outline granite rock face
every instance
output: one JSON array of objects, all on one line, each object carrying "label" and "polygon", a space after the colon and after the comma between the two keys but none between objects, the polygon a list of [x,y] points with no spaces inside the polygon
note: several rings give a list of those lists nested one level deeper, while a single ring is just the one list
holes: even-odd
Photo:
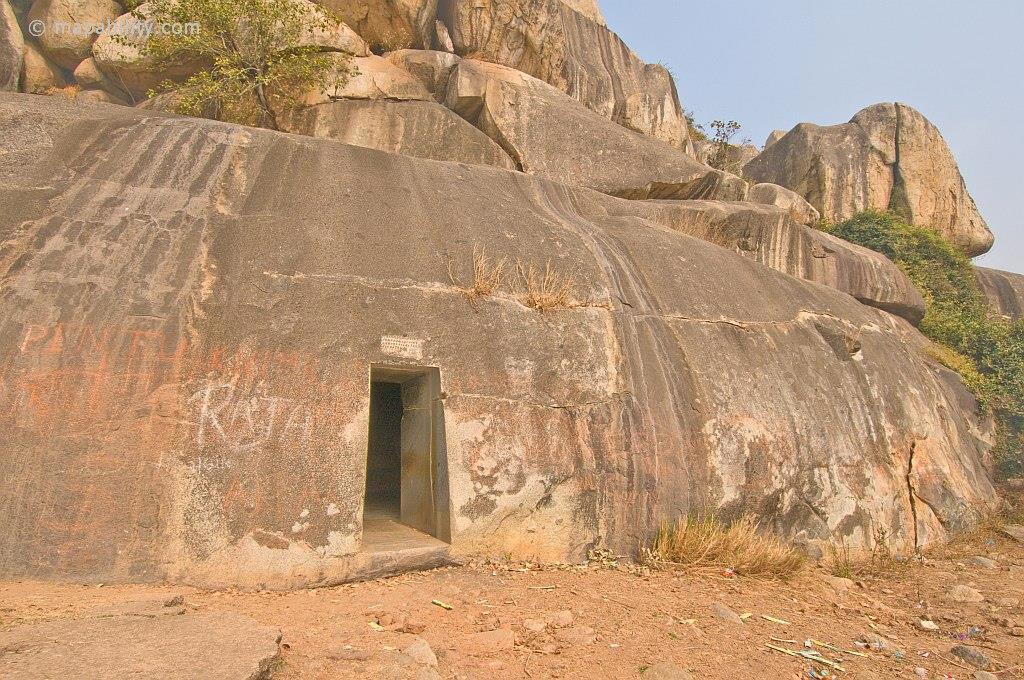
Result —
[{"label": "granite rock face", "polygon": [[435,22],[437,15],[437,0],[318,0],[318,4],[327,8],[364,38],[376,52],[410,48],[421,49],[430,49],[434,46]]},{"label": "granite rock face", "polygon": [[979,285],[994,310],[998,313],[1016,320],[1024,317],[1024,275],[981,267],[976,267],[975,271]]},{"label": "granite rock face", "polygon": [[577,10],[590,3],[585,0],[569,3],[558,0],[442,0],[440,14],[448,27],[458,55],[512,67],[551,84],[607,119],[680,148],[687,148],[689,131],[672,76],[663,66],[645,63],[605,26]]},{"label": "granite rock face", "polygon": [[993,244],[993,237],[967,189],[951,151],[939,132],[923,115],[905,104],[878,104],[860,111],[849,123],[827,127],[805,123],[799,125],[744,166],[744,176],[752,181],[779,184],[803,196],[828,220],[838,223],[865,209],[885,210],[891,209],[904,214],[914,224],[932,227],[973,257],[987,252]]},{"label": "granite rock face", "polygon": [[771,268],[798,278],[825,285],[848,294],[864,304],[890,312],[916,325],[923,319],[926,307],[923,299],[908,277],[883,255],[798,223],[786,209],[751,203],[710,201],[620,201],[604,200],[591,208],[599,215],[636,216],[669,228],[719,245]]},{"label": "granite rock face", "polygon": [[761,183],[749,188],[747,199],[751,202],[775,206],[786,210],[789,214],[798,224],[807,225],[812,225],[820,220],[820,213],[801,196],[792,191],[778,185]]},{"label": "granite rock face", "polygon": [[29,22],[40,21],[43,29],[37,40],[43,52],[51,61],[64,68],[72,70],[83,60],[90,56],[93,43],[97,36],[97,31],[85,31],[84,27],[101,26],[116,19],[124,10],[116,0],[35,0],[28,15]]},{"label": "granite rock face", "polygon": [[422,158],[515,169],[515,164],[505,151],[483,133],[443,106],[428,101],[352,100],[340,100],[300,110],[287,124],[287,131],[310,136],[335,140],[353,145]]},{"label": "granite rock face", "polygon": [[[847,294],[772,270],[751,258],[627,211],[638,204],[496,168],[432,162],[333,142],[115,107],[74,107],[59,100],[0,94],[0,203],[14,208],[0,212],[0,574],[110,582],[160,580],[266,587],[314,586],[353,578],[352,561],[362,549],[371,365],[394,371],[436,370],[441,396],[434,403],[438,529],[455,554],[503,554],[552,560],[578,560],[596,545],[627,553],[647,539],[663,519],[710,507],[727,517],[753,511],[781,535],[866,545],[881,526],[900,548],[928,545],[965,526],[996,500],[981,462],[986,449],[968,392],[950,373],[923,357],[924,339],[904,320],[859,303]],[[472,304],[452,279],[469,276],[478,245],[493,255],[574,274],[573,305],[539,313],[514,280]]]},{"label": "granite rock face", "polygon": [[449,78],[446,105],[479,128],[506,150],[521,170],[527,173],[625,198],[638,199],[654,198],[740,200],[746,195],[746,183],[738,177],[710,168],[670,145],[623,128],[600,116],[546,83],[508,67],[464,58],[456,65]]},{"label": "granite rock face", "polygon": [[8,0],[0,0],[0,91],[18,91],[24,59],[24,40],[14,11]]}]

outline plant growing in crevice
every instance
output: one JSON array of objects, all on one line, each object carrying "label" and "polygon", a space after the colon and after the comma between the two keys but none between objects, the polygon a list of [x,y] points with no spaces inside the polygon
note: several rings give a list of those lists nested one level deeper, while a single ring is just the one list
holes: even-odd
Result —
[{"label": "plant growing in crevice", "polygon": [[517,270],[521,289],[520,299],[523,304],[544,313],[554,309],[578,306],[573,294],[576,284],[576,279],[574,273],[562,274],[556,271],[549,260],[542,270],[531,263],[527,266],[517,260]]},{"label": "plant growing in crevice", "polygon": [[499,289],[504,281],[507,262],[507,257],[494,261],[487,255],[486,249],[474,246],[473,252],[472,275],[472,282],[468,285],[464,285],[457,277],[454,270],[455,266],[453,261],[449,256],[448,263],[448,273],[450,281],[454,286],[460,289],[466,298],[472,302],[476,300],[494,295]]},{"label": "plant growing in crevice", "polygon": [[708,160],[708,165],[719,170],[726,170],[731,164],[732,151],[734,147],[732,141],[742,128],[741,124],[735,121],[714,120],[709,125],[711,132],[712,153]]}]

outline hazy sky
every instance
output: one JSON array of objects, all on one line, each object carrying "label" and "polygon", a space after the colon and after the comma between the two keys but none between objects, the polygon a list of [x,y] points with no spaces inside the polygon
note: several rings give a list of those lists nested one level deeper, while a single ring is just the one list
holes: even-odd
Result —
[{"label": "hazy sky", "polygon": [[901,101],[918,109],[940,129],[958,160],[968,187],[997,238],[994,249],[977,263],[1024,274],[1024,0],[657,0],[598,0],[609,24],[644,60],[666,64],[675,75],[684,107],[695,112],[697,120],[734,119],[744,124],[744,134],[760,147],[773,128],[789,129],[801,121],[828,125],[847,121],[859,110],[878,101]]}]

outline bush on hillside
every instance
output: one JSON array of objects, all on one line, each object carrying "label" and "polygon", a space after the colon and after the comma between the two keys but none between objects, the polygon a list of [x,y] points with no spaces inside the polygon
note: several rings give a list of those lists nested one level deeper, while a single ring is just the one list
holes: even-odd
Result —
[{"label": "bush on hillside", "polygon": [[1001,475],[1009,476],[1024,473],[1024,456],[1022,452],[1024,425],[1024,319],[1014,322],[995,314],[989,307],[978,285],[970,259],[933,230],[911,225],[893,213],[868,211],[827,229],[836,236],[884,254],[906,273],[923,295],[928,309],[919,330],[937,345],[928,354],[959,373],[982,405],[995,415],[999,434],[995,453]]},{"label": "bush on hillside", "polygon": [[180,114],[277,129],[282,115],[300,105],[308,91],[331,80],[347,78],[347,68],[338,69],[337,59],[344,59],[339,52],[331,59],[321,48],[303,44],[303,37],[331,29],[329,16],[323,11],[311,12],[308,5],[294,0],[152,0],[147,16],[155,25],[198,24],[198,32],[155,32],[145,45],[145,52],[158,63],[177,63],[186,58],[209,65],[182,83],[166,82],[161,89],[174,93],[175,111]]}]

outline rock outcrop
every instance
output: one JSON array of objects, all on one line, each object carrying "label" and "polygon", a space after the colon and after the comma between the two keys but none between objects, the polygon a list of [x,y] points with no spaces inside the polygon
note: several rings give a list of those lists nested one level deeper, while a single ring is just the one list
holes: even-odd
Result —
[{"label": "rock outcrop", "polygon": [[23,64],[25,47],[23,36],[13,9],[7,0],[0,0],[0,91],[18,91]]},{"label": "rock outcrop", "polygon": [[505,151],[483,133],[443,106],[428,101],[352,100],[341,100],[300,110],[287,125],[287,131],[310,136],[331,139],[358,146],[423,158],[515,169],[515,164]]},{"label": "rock outcrop", "polygon": [[862,110],[849,123],[827,127],[803,123],[744,166],[744,176],[752,181],[778,184],[801,194],[828,220],[838,223],[865,209],[894,210],[905,215],[915,224],[932,227],[973,257],[991,249],[993,237],[967,189],[951,151],[939,132],[922,114],[903,104],[878,104]]},{"label": "rock outcrop", "polygon": [[42,29],[37,41],[46,57],[63,68],[73,71],[81,61],[91,56],[92,45],[99,32],[88,28],[102,26],[117,19],[125,11],[116,0],[35,0],[28,15],[29,22],[40,22]]},{"label": "rock outcrop", "polygon": [[[172,580],[275,588],[334,583],[349,578],[366,536],[363,518],[371,365],[399,371],[436,371],[438,396],[416,418],[430,418],[435,530],[456,554],[504,554],[548,560],[578,560],[596,546],[630,554],[666,518],[712,509],[727,517],[753,511],[781,535],[865,545],[883,528],[896,548],[928,545],[963,527],[996,501],[981,461],[986,449],[969,394],[951,373],[925,359],[923,338],[909,324],[838,291],[771,270],[753,259],[638,216],[598,211],[607,202],[633,209],[644,205],[495,168],[426,161],[327,141],[116,107],[75,107],[52,98],[0,95],[0,213],[0,574],[100,581]],[[481,246],[492,256],[573,274],[572,304],[540,313],[513,278],[472,303],[456,281],[471,277],[474,250]]]},{"label": "rock outcrop", "polygon": [[449,52],[426,50],[399,50],[385,55],[390,62],[407,72],[417,79],[424,88],[431,93],[438,102],[445,102],[449,78],[452,70],[460,60],[458,56]]},{"label": "rock outcrop", "polygon": [[389,60],[374,54],[367,57],[350,59],[342,57],[336,70],[352,70],[351,76],[344,79],[340,86],[329,82],[307,98],[306,104],[314,104],[337,99],[392,100],[412,100],[429,101],[433,99],[431,93],[412,75]]},{"label": "rock outcrop", "polygon": [[594,204],[594,215],[635,216],[724,247],[773,269],[847,293],[862,303],[897,315],[916,325],[924,318],[925,301],[907,276],[881,254],[847,242],[815,229],[798,224],[786,209],[748,203],[712,201],[604,201]]},{"label": "rock outcrop", "polygon": [[446,105],[474,124],[500,145],[524,172],[626,198],[643,199],[651,198],[741,200],[746,192],[746,183],[738,177],[708,167],[670,145],[623,128],[602,117],[546,83],[516,70],[487,62],[462,59],[450,74]]},{"label": "rock outcrop", "polygon": [[44,94],[56,89],[67,87],[67,82],[59,67],[49,61],[33,43],[26,43],[24,47],[24,59],[20,87],[22,91],[29,93]]},{"label": "rock outcrop", "polygon": [[607,119],[680,148],[686,148],[689,130],[671,74],[663,66],[644,63],[613,33],[604,26],[576,10],[585,0],[569,4],[560,0],[445,0],[439,13],[448,25],[457,54],[507,66],[529,74],[558,88]]},{"label": "rock outcrop", "polygon": [[1015,319],[1024,318],[1024,275],[981,267],[976,267],[975,271],[980,288],[995,311],[1000,314]]},{"label": "rock outcrop", "polygon": [[810,225],[819,221],[820,215],[818,211],[806,201],[803,197],[796,193],[778,185],[762,183],[751,186],[746,199],[752,202],[775,206],[786,210],[796,223],[804,225]]},{"label": "rock outcrop", "polygon": [[318,0],[319,4],[327,8],[364,38],[377,53],[409,48],[430,49],[434,46],[435,22],[437,15],[437,0]]}]

